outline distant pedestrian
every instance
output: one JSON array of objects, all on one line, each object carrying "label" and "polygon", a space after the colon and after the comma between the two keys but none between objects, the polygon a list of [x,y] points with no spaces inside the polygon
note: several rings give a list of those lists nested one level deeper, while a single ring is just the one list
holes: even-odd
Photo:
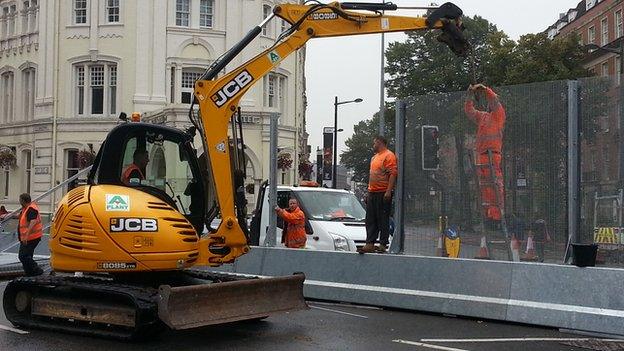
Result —
[{"label": "distant pedestrian", "polygon": [[305,248],[306,243],[305,220],[305,216],[303,212],[298,206],[298,202],[294,197],[289,200],[289,206],[287,210],[285,210],[276,205],[275,209],[276,213],[286,222],[282,235],[282,243],[284,243],[287,248]]},{"label": "distant pedestrian", "polygon": [[20,242],[19,255],[19,259],[23,266],[26,276],[33,276],[40,275],[44,272],[33,259],[35,249],[39,243],[43,234],[43,228],[39,209],[35,202],[31,201],[31,196],[27,193],[22,193],[19,198],[22,209],[19,219],[19,236]]},{"label": "distant pedestrian", "polygon": [[524,219],[514,214],[512,214],[512,215],[509,222],[509,230],[512,236],[515,236],[517,240],[521,241],[525,240],[526,224]]},{"label": "distant pedestrian", "polygon": [[[367,233],[366,244],[357,251],[361,253],[386,252],[389,244],[389,234],[390,228],[389,219],[391,212],[392,197],[397,175],[397,160],[395,154],[387,148],[387,141],[383,136],[378,136],[374,138],[373,147],[375,154],[371,159],[367,201],[366,204],[366,227]],[[375,248],[375,243],[379,238],[379,246]]]},{"label": "distant pedestrian", "polygon": [[544,252],[545,243],[551,241],[551,240],[546,223],[545,219],[537,219],[534,223],[532,223],[531,230],[534,236],[536,252],[539,262],[544,262]]}]

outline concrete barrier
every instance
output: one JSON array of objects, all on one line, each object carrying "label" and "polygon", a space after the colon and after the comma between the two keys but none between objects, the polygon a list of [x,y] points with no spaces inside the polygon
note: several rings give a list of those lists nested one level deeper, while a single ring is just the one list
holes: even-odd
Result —
[{"label": "concrete barrier", "polygon": [[453,259],[433,257],[382,255],[373,254],[361,255],[350,253],[254,247],[250,253],[238,259],[235,264],[223,266],[221,270],[240,273],[273,276],[304,272],[306,279],[304,292],[307,298],[312,298],[449,314],[547,326],[590,332],[624,336],[624,270],[603,268],[581,268],[570,266],[530,263]]}]

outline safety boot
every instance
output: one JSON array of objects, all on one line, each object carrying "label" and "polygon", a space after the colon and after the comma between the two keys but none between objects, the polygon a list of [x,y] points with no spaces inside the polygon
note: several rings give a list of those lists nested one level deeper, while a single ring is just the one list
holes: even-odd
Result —
[{"label": "safety boot", "polygon": [[379,246],[375,247],[375,250],[379,253],[386,253],[388,249],[387,245],[380,244]]},{"label": "safety boot", "polygon": [[375,253],[376,251],[376,249],[373,243],[367,243],[362,247],[357,249],[357,252],[362,254],[365,253]]}]

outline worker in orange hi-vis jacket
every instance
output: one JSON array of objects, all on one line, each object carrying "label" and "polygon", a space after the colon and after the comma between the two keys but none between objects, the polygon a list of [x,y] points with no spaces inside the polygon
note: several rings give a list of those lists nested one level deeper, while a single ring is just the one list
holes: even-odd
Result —
[{"label": "worker in orange hi-vis jacket", "polygon": [[[501,221],[501,213],[500,209],[504,207],[504,197],[503,176],[501,167],[502,153],[502,145],[503,133],[506,117],[505,111],[499,100],[497,95],[492,89],[481,84],[470,85],[464,107],[467,117],[477,125],[476,144],[477,160],[477,164],[484,165],[477,168],[479,183],[482,184],[480,188],[484,214],[485,218],[494,221]],[[481,93],[485,94],[488,106],[486,111],[477,110],[474,105],[474,101]],[[491,151],[492,157],[492,169],[494,170],[496,187],[492,183],[492,178],[490,172],[488,151]],[[498,204],[496,193],[498,189]]]}]

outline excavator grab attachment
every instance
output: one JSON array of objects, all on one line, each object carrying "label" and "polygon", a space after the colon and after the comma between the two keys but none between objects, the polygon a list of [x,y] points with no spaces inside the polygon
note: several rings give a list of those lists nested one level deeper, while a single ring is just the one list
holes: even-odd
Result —
[{"label": "excavator grab attachment", "polygon": [[159,286],[158,316],[171,329],[186,329],[252,319],[263,318],[275,313],[308,309],[303,296],[303,283],[305,278],[303,274],[297,274],[290,276],[239,280],[214,284],[174,287],[167,285]]},{"label": "excavator grab attachment", "polygon": [[427,17],[426,24],[431,30],[439,20],[442,22],[442,33],[438,36],[437,40],[448,45],[452,52],[461,57],[466,57],[470,48],[469,44],[463,33],[464,27],[461,19],[463,12],[461,9],[452,3],[447,2],[431,12]]}]

